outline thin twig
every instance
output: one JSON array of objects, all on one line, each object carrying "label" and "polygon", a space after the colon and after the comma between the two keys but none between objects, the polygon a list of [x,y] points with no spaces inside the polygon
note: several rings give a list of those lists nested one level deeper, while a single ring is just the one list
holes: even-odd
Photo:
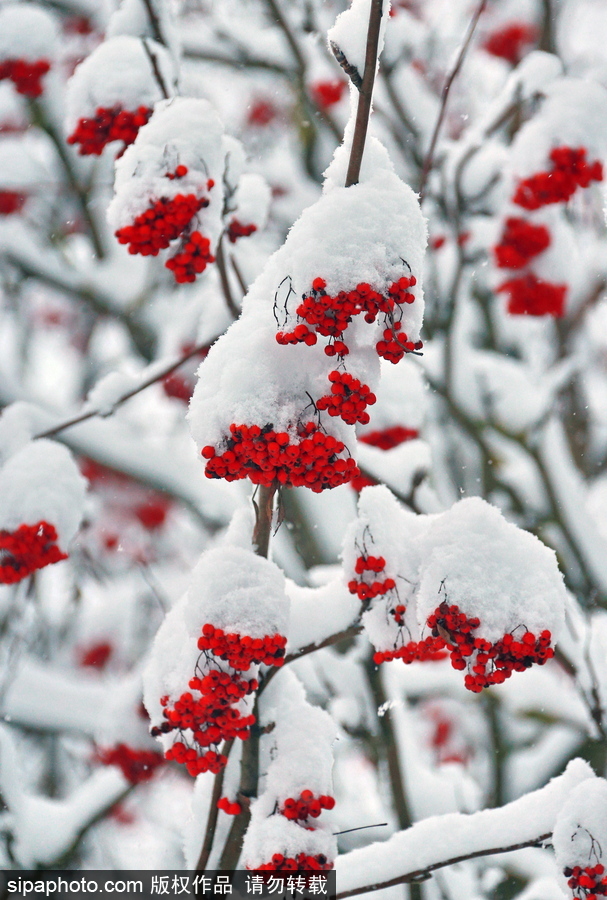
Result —
[{"label": "thin twig", "polygon": [[400,884],[424,880],[428,877],[432,871],[470,859],[509,852],[529,847],[540,846],[552,837],[551,832],[540,836],[535,839],[504,847],[488,848],[438,862],[425,868],[406,873],[384,882],[378,882],[341,892],[336,895],[336,900],[345,900],[345,898],[372,891],[378,890]]},{"label": "thin twig", "polygon": [[149,45],[148,40],[145,36],[142,41],[143,46],[150,63],[154,77],[165,99],[169,99],[170,95],[167,86],[160,70],[157,57]]},{"label": "thin twig", "polygon": [[358,183],[371,110],[372,98],[376,71],[380,29],[382,14],[383,0],[371,0],[365,57],[365,66],[361,85],[359,91],[356,117],[349,162],[346,178],[345,186],[348,187]]},{"label": "thin twig", "polygon": [[455,63],[447,77],[441,93],[441,102],[438,117],[434,129],[428,151],[425,158],[420,181],[419,193],[421,202],[424,198],[427,180],[433,164],[436,146],[440,130],[446,111],[449,94],[453,83],[462,66],[468,51],[477,23],[487,4],[487,0],[481,0],[470,23],[467,34],[461,47]]},{"label": "thin twig", "polygon": [[147,12],[154,40],[163,45],[167,45],[162,32],[159,18],[153,7],[153,0],[142,0]]},{"label": "thin twig", "polygon": [[[208,342],[197,346],[193,349],[136,387],[122,395],[113,405],[112,412],[129,399],[153,384],[161,380],[174,371],[190,359],[208,348]],[[74,417],[35,435],[34,439],[46,438],[51,437],[75,425],[101,415],[100,410],[92,410]]]},{"label": "thin twig", "polygon": [[[196,871],[205,871],[212,848],[215,833],[218,819],[218,814],[219,810],[217,804],[222,795],[225,770],[225,766],[216,774],[211,797],[210,806],[205,835],[199,858],[196,867]],[[225,741],[220,751],[221,755],[228,757],[231,751],[235,739]]]},{"label": "thin twig", "polygon": [[240,310],[236,304],[232,295],[226,264],[223,246],[223,234],[218,243],[215,255],[217,267],[219,273],[222,290],[226,304],[230,312],[234,319],[238,318],[240,314]]}]

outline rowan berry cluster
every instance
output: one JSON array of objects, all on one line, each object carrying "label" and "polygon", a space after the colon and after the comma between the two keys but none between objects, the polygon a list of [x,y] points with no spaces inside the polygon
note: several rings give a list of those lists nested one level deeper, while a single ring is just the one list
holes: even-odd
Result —
[{"label": "rowan berry cluster", "polygon": [[392,449],[407,441],[415,439],[419,436],[418,430],[398,425],[381,430],[376,430],[362,435],[358,438],[360,442],[373,446],[385,451]]},{"label": "rowan berry cluster", "polygon": [[565,299],[567,291],[567,284],[558,285],[538,279],[532,272],[523,276],[506,281],[497,288],[498,292],[509,293],[508,312],[514,315],[528,315],[537,316],[550,315],[556,318],[564,316]]},{"label": "rowan berry cluster", "polygon": [[298,441],[286,432],[275,432],[270,424],[263,427],[231,424],[225,450],[219,454],[213,446],[205,446],[202,450],[202,456],[208,460],[205,471],[208,478],[224,478],[229,482],[247,477],[255,484],[269,486],[275,481],[293,486],[305,486],[316,492],[346,483],[354,476],[360,474],[353,459],[339,456],[346,449],[344,443],[324,432],[313,422],[307,422],[298,429]]},{"label": "rowan berry cluster", "polygon": [[137,784],[148,781],[154,776],[156,769],[165,764],[163,756],[159,752],[132,748],[125,744],[121,743],[114,747],[98,751],[97,756],[98,761],[104,765],[114,765],[120,768],[125,778],[132,784]]},{"label": "rowan berry cluster", "polygon": [[567,202],[579,187],[586,188],[594,181],[603,181],[603,167],[599,160],[589,163],[586,159],[586,149],[563,146],[551,150],[550,159],[553,165],[550,171],[537,173],[520,182],[513,198],[514,203],[528,210],[536,210],[543,206],[561,202]]},{"label": "rowan berry cluster", "polygon": [[369,581],[365,580],[366,573],[370,572],[376,575],[384,570],[387,561],[382,557],[376,557],[365,555],[358,556],[355,566],[355,573],[361,577],[358,580],[354,579],[348,582],[348,588],[351,593],[357,595],[360,600],[364,601],[372,599],[377,596],[381,596],[396,588],[396,582],[391,578],[387,578],[383,581],[376,579]]},{"label": "rowan berry cluster", "polygon": [[[341,338],[354,317],[363,314],[365,322],[372,324],[381,312],[393,331],[400,331],[400,323],[394,323],[394,311],[397,306],[414,302],[415,296],[408,290],[417,283],[414,276],[404,276],[390,285],[384,295],[365,283],[359,283],[355,289],[348,291],[339,291],[334,297],[327,293],[325,279],[318,277],[313,280],[311,292],[303,295],[302,301],[296,310],[296,314],[303,321],[290,332],[277,332],[276,341],[283,345],[304,342],[311,346],[317,342],[317,334],[333,339],[324,347],[326,355],[345,357],[350,351]],[[402,332],[402,344],[409,343],[406,335]],[[407,350],[419,349],[413,343]],[[377,351],[380,356],[384,355],[377,344]],[[404,349],[399,358],[405,353]]]},{"label": "rowan berry cluster", "polygon": [[33,572],[48,565],[67,559],[67,555],[60,550],[56,543],[58,538],[55,527],[43,520],[33,525],[22,524],[13,532],[0,529],[0,584],[13,584],[25,578]]},{"label": "rowan berry cluster", "polygon": [[449,649],[452,668],[460,670],[468,669],[464,682],[466,689],[476,693],[491,685],[502,683],[510,677],[513,671],[524,671],[535,663],[542,665],[555,654],[550,646],[551,634],[549,630],[543,630],[538,637],[526,630],[518,640],[509,632],[494,643],[472,635],[482,624],[477,617],[468,618],[457,606],[444,602],[428,617],[427,624],[431,628],[433,637],[440,638]]},{"label": "rowan berry cluster", "polygon": [[257,226],[253,224],[244,225],[238,219],[233,218],[228,227],[227,233],[230,243],[235,243],[240,238],[249,236],[257,231]]},{"label": "rowan berry cluster", "polygon": [[196,230],[183,239],[181,249],[173,256],[168,259],[165,266],[172,271],[177,283],[191,283],[195,281],[197,276],[205,270],[208,264],[214,262],[215,258],[210,251],[211,246],[209,240]]},{"label": "rowan berry cluster", "polygon": [[419,641],[411,641],[399,647],[388,650],[375,652],[373,658],[375,664],[377,665],[397,659],[401,659],[406,665],[416,661],[436,661],[444,659],[447,655],[445,649],[445,643],[442,638],[428,637]]},{"label": "rowan berry cluster", "polygon": [[[190,691],[184,692],[171,707],[166,696],[161,701],[165,722],[151,729],[152,736],[178,731],[181,739],[175,742],[165,753],[165,758],[185,765],[190,775],[195,776],[203,772],[210,771],[216,774],[227,764],[227,756],[218,753],[216,748],[220,741],[238,738],[242,740],[248,739],[250,726],[256,721],[253,715],[244,716],[233,706],[258,688],[258,681],[254,678],[246,680],[233,673],[212,669],[206,675],[192,678],[189,683]],[[186,731],[192,733],[189,742],[184,735]],[[196,699],[192,691],[200,695]],[[205,749],[213,746],[214,750]]]},{"label": "rowan berry cluster", "polygon": [[21,210],[27,198],[25,194],[19,192],[2,190],[0,193],[0,215],[9,215]]},{"label": "rowan berry cluster", "polygon": [[238,815],[242,812],[242,808],[240,804],[236,801],[232,802],[226,797],[221,797],[217,802],[217,808],[223,811],[229,815]]},{"label": "rowan berry cluster", "polygon": [[263,864],[255,868],[255,871],[328,871],[333,869],[333,862],[329,861],[324,854],[319,854],[314,856],[303,853],[297,854],[297,857],[287,857],[282,854],[277,853],[273,854],[271,862]]},{"label": "rowan berry cluster", "polygon": [[538,35],[536,28],[526,23],[511,23],[489,35],[483,45],[483,49],[494,56],[502,58],[514,65],[518,64],[522,57],[527,46],[535,42]]},{"label": "rowan berry cluster", "polygon": [[21,59],[10,59],[0,62],[0,80],[11,79],[18,93],[31,98],[39,97],[43,91],[41,79],[50,69],[50,61],[43,59],[32,62]]},{"label": "rowan berry cluster", "polygon": [[526,266],[533,257],[543,252],[550,244],[550,233],[544,225],[534,225],[522,218],[511,217],[506,220],[505,227],[499,244],[495,246],[494,250],[497,266],[501,268],[520,269]]},{"label": "rowan berry cluster", "polygon": [[336,80],[317,82],[311,86],[311,93],[317,105],[325,109],[339,102],[346,88],[346,83],[338,79]]},{"label": "rowan berry cluster", "polygon": [[141,127],[146,124],[152,114],[152,108],[141,106],[134,112],[123,109],[119,104],[111,108],[97,107],[94,116],[80,118],[72,134],[67,138],[67,142],[72,145],[79,145],[78,151],[80,155],[100,155],[107,144],[116,141],[122,141],[125,147],[133,143]]},{"label": "rowan berry cluster", "polygon": [[402,331],[402,327],[400,322],[395,322],[390,328],[386,328],[383,333],[383,339],[376,344],[376,351],[380,357],[394,364],[398,363],[406,353],[416,351],[421,349],[423,345],[422,341],[414,342],[410,341],[406,333]]},{"label": "rowan berry cluster", "polygon": [[583,868],[579,866],[571,867],[566,867],[563,871],[564,875],[568,878],[568,885],[577,900],[597,900],[602,896],[607,896],[607,877],[604,876],[605,870],[604,866],[600,863],[592,867],[590,866]]},{"label": "rowan berry cluster", "polygon": [[203,651],[212,653],[216,657],[225,661],[234,669],[240,671],[248,671],[252,664],[262,664],[278,667],[283,665],[287,638],[279,634],[267,635],[262,638],[253,638],[247,635],[242,636],[235,633],[228,633],[208,623],[203,626],[202,635],[198,640],[198,648]]},{"label": "rowan berry cluster", "polygon": [[376,403],[376,396],[370,391],[369,387],[348,373],[334,370],[330,372],[328,377],[331,384],[331,394],[322,397],[316,401],[317,410],[326,410],[331,417],[339,416],[348,424],[366,424],[370,421],[370,417],[365,408]]},{"label": "rowan berry cluster", "polygon": [[129,254],[140,254],[144,256],[156,256],[160,251],[169,247],[170,243],[181,235],[199,210],[209,205],[208,198],[199,198],[193,193],[185,195],[180,193],[171,198],[162,197],[149,208],[137,216],[133,224],[118,229],[115,233],[119,243],[128,245]]},{"label": "rowan berry cluster", "polygon": [[300,821],[319,817],[323,809],[329,810],[334,808],[335,804],[335,799],[329,795],[322,795],[316,798],[311,790],[303,790],[298,799],[290,797],[285,800],[280,812],[284,816],[289,820]]}]

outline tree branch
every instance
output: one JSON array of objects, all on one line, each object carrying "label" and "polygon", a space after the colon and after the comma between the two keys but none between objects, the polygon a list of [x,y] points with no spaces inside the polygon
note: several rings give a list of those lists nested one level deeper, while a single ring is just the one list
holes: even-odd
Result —
[{"label": "tree branch", "polygon": [[420,203],[424,199],[427,180],[433,164],[436,146],[439,134],[446,111],[449,95],[452,85],[462,66],[468,51],[478,21],[487,4],[487,0],[481,0],[470,23],[467,34],[461,47],[455,63],[447,77],[441,93],[441,104],[428,151],[425,158],[420,181],[419,193]]},{"label": "tree branch", "polygon": [[[222,795],[225,772],[225,766],[215,776],[204,840],[196,867],[196,871],[205,871],[212,848],[215,833],[218,819],[219,810],[217,804]],[[224,742],[220,753],[228,758],[234,743],[234,738]]]},{"label": "tree branch", "polygon": [[356,117],[349,162],[346,178],[345,186],[348,187],[358,183],[371,110],[372,99],[377,63],[380,27],[382,15],[383,0],[371,0],[370,7],[370,13],[365,56],[365,66],[361,85],[359,91]]}]

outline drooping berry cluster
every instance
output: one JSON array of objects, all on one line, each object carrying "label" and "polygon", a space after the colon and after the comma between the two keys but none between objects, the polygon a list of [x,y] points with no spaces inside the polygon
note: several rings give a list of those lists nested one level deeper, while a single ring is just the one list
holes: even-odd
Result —
[{"label": "drooping berry cluster", "polygon": [[216,657],[225,661],[234,669],[240,671],[248,671],[252,664],[262,664],[278,667],[283,665],[287,638],[279,634],[267,635],[261,638],[253,638],[247,635],[243,636],[235,633],[228,633],[208,623],[203,626],[202,635],[198,640],[198,648],[203,651],[209,651]]},{"label": "drooping berry cluster", "polygon": [[544,225],[534,225],[522,218],[511,217],[506,220],[505,227],[499,244],[495,246],[494,250],[497,266],[501,268],[520,269],[526,266],[531,259],[545,250],[550,244],[550,233]]},{"label": "drooping berry cluster", "polygon": [[[415,298],[409,289],[417,284],[414,276],[403,276],[388,287],[384,295],[366,283],[359,283],[355,289],[348,291],[340,291],[333,297],[326,290],[326,281],[319,276],[312,281],[312,290],[303,296],[302,301],[296,309],[297,317],[304,320],[290,332],[279,331],[276,336],[277,343],[284,345],[304,342],[310,346],[316,343],[318,334],[331,339],[324,349],[326,355],[345,357],[350,351],[342,337],[354,317],[364,313],[365,322],[371,324],[375,322],[379,314],[383,314],[391,335],[400,329],[400,323],[394,320],[395,310],[403,304],[414,302]],[[411,343],[409,350],[419,349],[422,345],[409,342],[405,333],[401,332],[397,339],[402,346]],[[378,355],[384,356],[379,343],[377,347]]]},{"label": "drooping berry cluster", "polygon": [[528,46],[536,41],[538,34],[537,29],[533,26],[526,23],[518,23],[514,22],[490,34],[483,44],[483,49],[495,56],[506,60],[514,65],[518,64]]},{"label": "drooping berry cluster", "polygon": [[210,478],[224,478],[229,482],[247,477],[255,484],[269,486],[275,481],[293,486],[305,486],[316,492],[346,483],[359,472],[353,459],[340,456],[346,448],[343,442],[324,432],[313,422],[308,422],[298,428],[296,440],[287,432],[275,432],[271,424],[262,427],[230,424],[230,436],[225,443],[227,448],[219,452],[211,445],[202,448],[202,456],[208,460],[204,473]]},{"label": "drooping berry cluster", "polygon": [[184,692],[171,707],[168,697],[161,698],[165,722],[151,730],[153,736],[178,731],[180,738],[165,753],[166,758],[185,765],[192,776],[208,771],[217,772],[227,763],[227,758],[217,752],[219,742],[236,738],[247,740],[255,720],[254,715],[243,715],[236,704],[259,688],[256,677],[243,678],[240,673],[248,671],[252,664],[279,666],[283,665],[286,640],[284,636],[277,634],[256,638],[217,628],[207,622],[197,643],[206,663],[189,682],[190,691]]},{"label": "drooping berry cluster", "polygon": [[39,97],[43,91],[41,79],[50,70],[50,61],[43,59],[31,62],[23,59],[10,59],[0,62],[0,80],[11,79],[18,93],[31,98]]},{"label": "drooping berry cluster", "polygon": [[217,752],[217,746],[221,741],[238,738],[242,740],[248,739],[251,725],[256,721],[254,715],[242,715],[234,705],[256,690],[259,684],[255,678],[247,680],[229,672],[213,669],[201,678],[196,676],[189,681],[190,691],[184,692],[171,707],[167,697],[161,700],[165,722],[150,729],[153,736],[177,731],[180,737],[165,753],[165,758],[184,765],[191,776],[210,771],[216,774],[227,764],[227,757]]},{"label": "drooping berry cluster", "polygon": [[567,202],[579,187],[586,188],[594,181],[603,181],[603,167],[599,160],[589,163],[586,159],[586,149],[563,146],[551,150],[550,158],[553,167],[549,171],[537,173],[520,182],[513,198],[514,203],[528,210],[536,210],[543,206],[556,203]]},{"label": "drooping berry cluster", "polygon": [[244,224],[234,217],[228,227],[227,233],[230,243],[235,243],[240,238],[249,236],[257,231],[257,226],[253,224]]},{"label": "drooping berry cluster", "polygon": [[27,198],[26,194],[14,191],[1,190],[0,193],[0,215],[9,215],[21,210]]},{"label": "drooping berry cluster", "polygon": [[550,315],[556,318],[561,318],[564,314],[567,284],[555,284],[541,280],[531,272],[523,276],[508,280],[498,287],[497,291],[509,294],[508,304],[507,308],[509,313],[515,315],[526,315],[537,316]]},{"label": "drooping berry cluster", "polygon": [[80,118],[72,134],[67,138],[67,142],[72,145],[79,145],[78,149],[79,155],[100,155],[107,144],[116,141],[122,141],[125,147],[133,143],[141,127],[146,124],[152,114],[152,108],[141,106],[134,112],[123,109],[119,104],[111,108],[98,107],[94,116]]},{"label": "drooping berry cluster", "polygon": [[374,663],[377,665],[397,659],[402,660],[406,665],[416,661],[424,662],[429,661],[437,661],[446,658],[445,644],[442,638],[428,637],[419,641],[410,640],[399,647],[383,651],[376,651],[373,657]]},{"label": "drooping berry cluster", "polygon": [[33,572],[46,566],[66,559],[67,555],[60,550],[56,543],[58,538],[55,527],[43,520],[33,525],[22,524],[13,532],[0,529],[0,584],[13,584],[25,578]]},{"label": "drooping berry cluster", "polygon": [[583,868],[581,866],[567,867],[563,870],[564,875],[568,878],[568,886],[572,891],[573,895],[576,900],[599,900],[599,897],[607,896],[607,877],[604,876],[605,870],[604,866],[599,863],[594,866],[587,866]]},{"label": "drooping berry cluster", "polygon": [[486,687],[502,683],[511,676],[513,671],[524,671],[535,663],[542,665],[555,654],[550,646],[551,632],[545,629],[538,637],[526,630],[517,640],[511,632],[492,643],[472,634],[481,626],[478,617],[468,617],[455,606],[443,602],[428,618],[427,623],[436,639],[441,638],[449,650],[452,667],[459,670],[469,669],[463,681],[467,689],[477,693]]},{"label": "drooping berry cluster", "polygon": [[[396,582],[391,577],[382,581],[372,577],[385,569],[386,562],[384,557],[376,557],[368,555],[362,555],[357,558],[355,566],[355,573],[360,576],[359,579],[353,579],[347,583],[350,593],[357,595],[360,600],[366,601],[378,596],[384,595],[396,587]],[[367,580],[365,575],[370,572],[372,580]]]},{"label": "drooping berry cluster", "polygon": [[317,410],[327,410],[331,417],[339,416],[348,424],[366,424],[371,420],[365,408],[376,403],[376,396],[370,391],[369,387],[348,373],[334,370],[328,376],[331,383],[331,394],[322,397],[316,401]]},{"label": "drooping berry cluster", "polygon": [[380,357],[394,364],[398,363],[406,353],[413,352],[421,349],[423,345],[422,341],[414,342],[410,341],[406,333],[402,331],[402,327],[400,322],[394,322],[393,326],[384,330],[382,339],[376,345],[376,351]]},{"label": "drooping berry cluster", "polygon": [[318,818],[324,808],[328,810],[335,808],[335,799],[329,795],[322,795],[316,798],[312,791],[306,789],[301,792],[298,799],[290,797],[285,800],[279,812],[288,819],[294,821],[303,821],[309,818]]},{"label": "drooping berry cluster", "polygon": [[184,231],[198,211],[209,204],[208,198],[199,198],[194,194],[178,194],[171,198],[161,198],[136,218],[133,224],[118,229],[115,234],[120,244],[127,244],[129,253],[156,256],[160,251],[169,247],[170,243],[178,238]]},{"label": "drooping berry cluster", "polygon": [[209,240],[196,230],[183,240],[180,250],[166,261],[166,267],[172,271],[177,283],[191,283],[195,281],[197,276],[205,270],[208,264],[214,262],[215,258],[210,251],[211,246]]},{"label": "drooping berry cluster", "polygon": [[318,854],[314,856],[306,854],[302,852],[293,857],[287,857],[279,853],[273,854],[271,862],[263,864],[255,868],[255,871],[330,871],[334,866],[333,862],[328,860],[324,854]]},{"label": "drooping berry cluster", "polygon": [[148,781],[154,776],[156,770],[166,763],[161,753],[154,751],[135,749],[125,744],[120,743],[113,747],[98,751],[97,756],[98,761],[104,765],[114,765],[120,768],[125,778],[132,784],[137,784]]},{"label": "drooping berry cluster", "polygon": [[217,808],[223,811],[229,815],[238,815],[242,812],[242,808],[240,804],[236,801],[230,801],[228,797],[221,797],[217,802]]}]

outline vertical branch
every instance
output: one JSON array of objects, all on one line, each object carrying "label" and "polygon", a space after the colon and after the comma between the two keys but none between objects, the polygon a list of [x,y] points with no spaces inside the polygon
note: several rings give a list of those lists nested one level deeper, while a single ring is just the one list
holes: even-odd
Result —
[{"label": "vertical branch", "polygon": [[229,280],[223,246],[223,234],[219,240],[216,251],[215,250],[217,268],[219,273],[222,289],[227,307],[235,320],[240,316],[240,311],[233,297]]},{"label": "vertical branch", "polygon": [[453,67],[447,77],[441,93],[441,102],[439,112],[428,150],[425,158],[419,187],[420,202],[424,199],[426,183],[434,161],[434,155],[439,134],[446,111],[449,94],[454,81],[460,71],[466,56],[479,19],[486,6],[487,0],[481,0],[469,25],[468,31]]},{"label": "vertical branch", "polygon": [[267,486],[259,486],[258,502],[254,502],[256,517],[252,540],[257,555],[268,558],[269,542],[272,527],[273,509],[273,501],[277,488],[277,483]]},{"label": "vertical branch", "polygon": [[[218,811],[217,803],[221,797],[223,790],[223,786],[225,771],[224,767],[215,776],[205,834],[202,847],[196,867],[196,871],[205,871],[209,857],[211,852],[218,819]],[[231,750],[235,739],[231,739],[225,742],[220,752],[222,755],[229,756]]]},{"label": "vertical branch", "polygon": [[345,185],[347,187],[358,183],[369,121],[376,70],[383,0],[371,0],[370,13],[365,56],[365,68],[359,93],[354,132]]}]

